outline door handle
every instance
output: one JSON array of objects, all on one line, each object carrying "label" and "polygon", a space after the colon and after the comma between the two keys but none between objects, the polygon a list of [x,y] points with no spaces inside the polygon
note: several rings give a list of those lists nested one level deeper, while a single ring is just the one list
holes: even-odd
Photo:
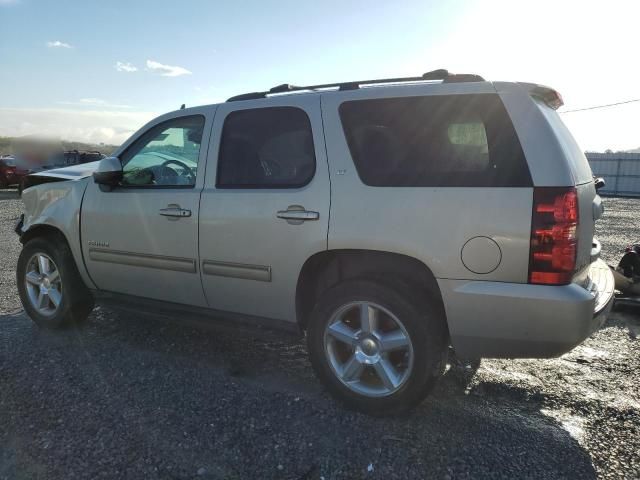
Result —
[{"label": "door handle", "polygon": [[297,205],[289,206],[287,210],[281,210],[277,212],[276,216],[281,219],[285,219],[288,223],[293,224],[300,224],[306,221],[313,221],[319,219],[319,212],[305,210],[304,207]]},{"label": "door handle", "polygon": [[314,211],[304,211],[287,210],[283,211],[277,211],[277,217],[282,219],[293,220],[300,220],[304,221],[311,220],[319,220],[319,213]]},{"label": "door handle", "polygon": [[181,218],[186,217],[190,217],[192,213],[191,210],[183,209],[178,206],[171,205],[166,208],[160,209],[159,214],[166,217],[176,217]]}]

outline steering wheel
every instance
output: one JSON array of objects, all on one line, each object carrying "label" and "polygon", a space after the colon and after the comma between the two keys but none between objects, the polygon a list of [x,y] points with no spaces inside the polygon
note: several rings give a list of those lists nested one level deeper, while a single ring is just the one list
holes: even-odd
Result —
[{"label": "steering wheel", "polygon": [[168,168],[168,165],[175,164],[182,168],[186,172],[189,177],[191,183],[195,183],[196,176],[191,167],[179,160],[175,159],[169,159],[162,163],[162,168]]}]

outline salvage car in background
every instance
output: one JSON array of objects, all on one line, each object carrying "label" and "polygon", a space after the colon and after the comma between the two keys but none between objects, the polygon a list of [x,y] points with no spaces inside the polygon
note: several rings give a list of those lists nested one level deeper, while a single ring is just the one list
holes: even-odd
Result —
[{"label": "salvage car in background", "polygon": [[373,80],[304,87],[279,86],[267,91],[239,95],[222,104],[178,110],[151,121],[115,152],[115,157],[30,176],[34,187],[23,191],[26,214],[16,229],[24,245],[17,267],[18,290],[26,311],[39,326],[54,327],[84,322],[97,299],[153,310],[209,316],[219,312],[296,327],[306,332],[312,367],[332,393],[349,405],[367,413],[397,413],[419,403],[441,375],[450,344],[461,357],[552,357],[572,349],[602,324],[613,299],[613,274],[599,258],[600,245],[594,238],[594,225],[603,210],[587,160],[554,110],[563,103],[557,91],[534,84],[486,81],[477,75],[452,75],[441,69],[415,78]]},{"label": "salvage car in background", "polygon": [[98,151],[65,150],[63,144],[59,139],[33,135],[26,135],[20,137],[16,137],[11,140],[12,159],[16,166],[16,173],[8,185],[17,185],[20,192],[25,186],[25,177],[29,174],[62,167],[96,161],[106,157]]},{"label": "salvage car in background", "polygon": [[106,156],[97,151],[80,151],[75,149],[73,150],[67,150],[51,156],[46,163],[46,168],[53,168],[88,163],[100,160]]},{"label": "salvage car in background", "polygon": [[28,184],[28,175],[36,173],[68,166],[98,161],[106,156],[105,155],[94,151],[87,152],[83,151],[73,150],[54,154],[39,162],[25,155],[16,155],[5,158],[0,158],[0,188],[5,188],[9,186],[17,186],[20,193]]},{"label": "salvage car in background", "polygon": [[27,175],[32,172],[18,160],[15,156],[9,155],[0,157],[0,188],[6,188],[10,186],[17,186],[21,184],[23,178]]}]

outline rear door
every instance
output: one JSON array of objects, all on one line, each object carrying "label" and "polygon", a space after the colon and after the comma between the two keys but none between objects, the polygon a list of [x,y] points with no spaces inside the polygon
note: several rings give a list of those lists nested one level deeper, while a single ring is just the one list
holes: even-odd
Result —
[{"label": "rear door", "polygon": [[213,114],[210,106],[167,115],[156,121],[138,136],[119,156],[123,166],[124,178],[120,185],[111,191],[103,191],[93,181],[89,184],[82,204],[81,233],[83,254],[89,274],[101,290],[190,305],[205,306],[198,266],[198,220],[200,193],[202,189],[209,135]]},{"label": "rear door", "polygon": [[215,309],[263,317],[295,321],[295,298],[298,276],[305,261],[314,254],[327,248],[330,190],[320,110],[319,96],[302,94],[264,100],[230,102],[219,106],[216,115],[205,183],[200,206],[200,262],[204,289],[209,306]]}]

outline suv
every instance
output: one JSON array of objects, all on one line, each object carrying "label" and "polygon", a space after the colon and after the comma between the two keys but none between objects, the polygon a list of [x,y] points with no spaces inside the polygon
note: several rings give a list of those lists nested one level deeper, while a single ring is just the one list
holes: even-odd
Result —
[{"label": "suv", "polygon": [[305,331],[312,366],[330,391],[355,409],[375,414],[400,412],[420,402],[443,372],[450,345],[460,357],[554,357],[571,350],[600,326],[613,298],[613,275],[599,257],[600,246],[594,238],[594,223],[603,211],[588,162],[555,111],[562,103],[560,95],[550,88],[524,83],[487,82],[477,75],[453,75],[441,70],[421,76],[302,87],[284,86],[230,98],[226,103],[178,110],[151,121],[109,157],[99,162],[35,174],[23,195],[26,214],[17,227],[23,246],[17,269],[17,284],[25,310],[38,325],[53,327],[84,322],[97,300],[148,311],[172,311],[176,316],[217,315],[276,323]]}]

